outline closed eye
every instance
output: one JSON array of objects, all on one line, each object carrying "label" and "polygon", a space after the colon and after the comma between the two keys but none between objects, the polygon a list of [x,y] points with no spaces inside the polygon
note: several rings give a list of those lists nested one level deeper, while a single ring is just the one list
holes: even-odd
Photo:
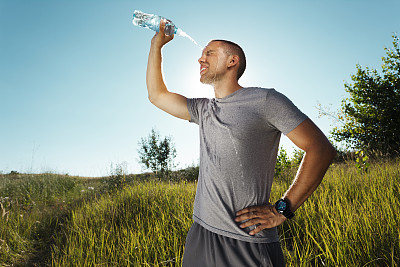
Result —
[{"label": "closed eye", "polygon": [[208,51],[207,51],[206,55],[208,56],[215,53],[215,51],[214,50],[210,50]]}]

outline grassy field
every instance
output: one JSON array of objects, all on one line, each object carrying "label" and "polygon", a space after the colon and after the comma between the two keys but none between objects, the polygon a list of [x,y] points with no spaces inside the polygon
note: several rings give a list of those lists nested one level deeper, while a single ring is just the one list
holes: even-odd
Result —
[{"label": "grassy field", "polygon": [[[185,237],[192,222],[191,214],[196,184],[187,182],[162,182],[151,179],[141,180],[140,177],[116,175],[110,178],[89,179],[52,174],[31,175],[16,174],[12,175],[0,175],[0,266],[180,266]],[[322,184],[312,196],[298,211],[295,219],[279,227],[280,234],[288,266],[400,266],[400,161],[371,164],[367,172],[362,172],[351,163],[334,165],[329,170]],[[287,188],[294,174],[294,170],[284,172],[275,181],[271,200],[277,200]]]}]

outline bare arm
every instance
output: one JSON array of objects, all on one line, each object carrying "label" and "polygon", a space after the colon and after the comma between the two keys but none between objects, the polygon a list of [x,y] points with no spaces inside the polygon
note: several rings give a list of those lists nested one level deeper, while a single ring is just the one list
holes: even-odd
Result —
[{"label": "bare arm", "polygon": [[294,211],[299,208],[316,189],[322,180],[328,168],[336,154],[335,150],[325,136],[315,124],[309,119],[307,119],[301,124],[286,136],[298,147],[305,151],[305,154],[294,180],[288,191],[285,193],[284,197],[290,201],[291,205],[291,210]]},{"label": "bare arm", "polygon": [[[286,136],[297,146],[305,151],[305,155],[301,163],[295,178],[292,184],[284,196],[291,204],[290,208],[293,212],[300,207],[315,190],[322,180],[324,175],[336,154],[335,150],[325,136],[315,124],[309,119],[308,118]],[[254,225],[258,225],[258,227],[249,233],[252,235],[266,228],[271,228],[281,224],[286,220],[286,217],[276,211],[274,205],[262,205],[246,208],[237,212],[235,221],[239,222],[250,219],[250,220],[240,225],[240,227],[248,227]]]},{"label": "bare arm", "polygon": [[181,95],[175,93],[169,92],[164,82],[162,74],[162,57],[161,50],[164,45],[173,39],[173,36],[168,36],[164,34],[165,22],[160,22],[160,29],[159,33],[156,33],[151,42],[146,77],[146,81],[148,92],[148,96],[151,103],[166,112],[176,117],[187,120],[190,120],[190,115],[187,106],[187,98]]}]

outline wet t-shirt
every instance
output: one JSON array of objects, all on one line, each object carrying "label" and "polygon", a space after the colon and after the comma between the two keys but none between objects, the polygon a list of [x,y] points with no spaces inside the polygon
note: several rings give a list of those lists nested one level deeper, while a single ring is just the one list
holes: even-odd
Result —
[{"label": "wet t-shirt", "polygon": [[242,229],[234,220],[236,212],[250,206],[268,204],[271,189],[281,133],[286,134],[291,131],[307,118],[287,97],[273,89],[255,88],[242,88],[221,99],[194,98],[186,100],[191,117],[190,121],[199,125],[200,147],[200,166],[197,189],[194,204],[193,219],[205,228],[215,233],[247,242],[261,242],[266,243],[279,241],[278,233],[276,228],[266,229],[253,236],[247,234],[253,229],[247,228]]}]

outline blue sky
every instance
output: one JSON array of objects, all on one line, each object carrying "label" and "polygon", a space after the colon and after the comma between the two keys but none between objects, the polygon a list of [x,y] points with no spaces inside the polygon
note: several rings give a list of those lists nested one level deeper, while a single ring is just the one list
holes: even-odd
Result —
[{"label": "blue sky", "polygon": [[[0,0],[0,172],[7,173],[13,170],[21,172],[53,172],[84,176],[100,176],[110,174],[110,165],[125,163],[128,172],[137,173],[142,171],[137,161],[137,142],[155,127],[162,136],[172,136],[177,150],[176,162],[182,167],[198,162],[199,154],[198,127],[188,122],[174,118],[151,105],[147,99],[145,75],[150,42],[154,32],[131,25],[131,20],[134,9],[166,16],[203,46],[211,39],[228,39],[242,45],[247,57],[247,69],[239,84],[243,86],[256,86],[276,89],[286,95],[328,135],[333,123],[327,118],[318,118],[317,104],[332,105],[332,111],[340,107],[340,102],[346,95],[343,84],[349,82],[357,64],[380,69],[384,47],[391,47],[392,33],[400,31],[400,1],[322,1],[172,1],[93,1],[62,1]],[[177,36],[163,50],[163,69],[169,90],[190,97],[213,97],[212,87],[200,85],[198,62],[201,50],[186,38]],[[290,151],[294,146],[284,137],[281,144]]]}]

